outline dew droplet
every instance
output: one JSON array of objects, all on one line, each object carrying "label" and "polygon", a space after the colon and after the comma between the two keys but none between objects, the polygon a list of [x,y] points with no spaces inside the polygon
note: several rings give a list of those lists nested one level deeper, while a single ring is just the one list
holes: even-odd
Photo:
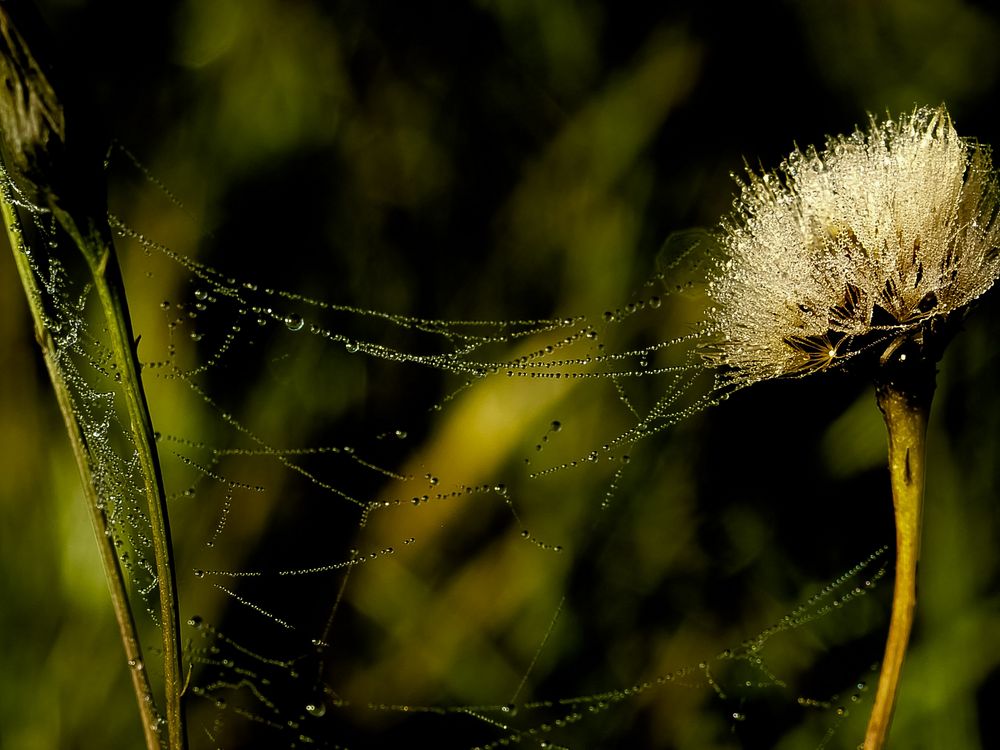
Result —
[{"label": "dew droplet", "polygon": [[301,330],[304,326],[304,319],[298,314],[293,313],[286,316],[284,319],[285,324],[288,329],[293,332]]},{"label": "dew droplet", "polygon": [[305,706],[305,710],[311,715],[315,717],[322,717],[326,712],[326,707],[324,703],[320,702],[316,703],[309,703]]}]

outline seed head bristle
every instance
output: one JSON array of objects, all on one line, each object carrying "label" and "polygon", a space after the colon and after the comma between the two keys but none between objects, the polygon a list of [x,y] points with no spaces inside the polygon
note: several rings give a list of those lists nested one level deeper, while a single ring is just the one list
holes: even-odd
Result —
[{"label": "seed head bristle", "polygon": [[724,366],[733,384],[742,385],[770,378],[803,375],[841,365],[873,350],[886,357],[902,350],[900,343],[911,339],[936,359],[940,352],[928,342],[948,318],[954,318],[991,287],[1000,275],[1000,224],[997,220],[998,186],[988,147],[958,136],[945,107],[916,109],[911,115],[879,122],[872,117],[867,130],[828,139],[824,149],[795,150],[775,172],[748,172],[732,216],[723,221],[719,235],[724,253],[715,265],[708,289],[713,302],[706,329],[711,343],[703,352],[710,366]]}]

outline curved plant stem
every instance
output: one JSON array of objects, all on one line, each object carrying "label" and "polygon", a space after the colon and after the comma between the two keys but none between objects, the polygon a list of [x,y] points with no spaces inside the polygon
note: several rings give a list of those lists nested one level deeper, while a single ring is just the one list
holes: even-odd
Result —
[{"label": "curved plant stem", "polygon": [[122,278],[107,222],[91,222],[82,230],[68,213],[53,208],[57,221],[72,239],[87,261],[109,336],[113,359],[121,380],[129,421],[129,428],[143,477],[153,547],[159,597],[166,703],[165,710],[170,750],[181,750],[186,747],[182,698],[184,680],[181,658],[178,599],[164,486],[156,449],[151,418],[140,376],[140,370]]},{"label": "curved plant stem", "polygon": [[892,611],[887,642],[873,708],[864,740],[864,750],[879,750],[885,746],[893,715],[902,667],[913,623],[916,600],[916,578],[919,555],[923,496],[925,483],[925,438],[933,388],[933,377],[928,388],[926,380],[915,387],[904,387],[895,382],[880,384],[877,390],[878,404],[883,414],[888,432],[889,460],[896,530],[896,564]]},{"label": "curved plant stem", "polygon": [[[113,609],[128,663],[134,667],[130,671],[139,709],[147,748],[157,750],[161,747],[157,727],[157,719],[147,672],[142,667],[142,654],[135,623],[128,597],[127,584],[118,560],[106,513],[102,510],[93,475],[93,470],[82,429],[73,406],[73,399],[58,360],[58,355],[51,334],[46,330],[41,302],[42,296],[29,262],[15,208],[5,187],[0,195],[0,208],[14,255],[15,263],[31,309],[36,339],[39,343],[66,427],[82,480],[86,500],[112,602]],[[0,174],[0,178],[6,180],[6,174]]]},{"label": "curved plant stem", "polygon": [[95,476],[96,462],[81,426],[53,336],[47,328],[43,297],[30,263],[14,197],[16,183],[21,203],[31,203],[54,218],[52,243],[29,249],[40,257],[79,254],[87,262],[81,280],[95,291],[100,309],[100,330],[105,331],[118,386],[115,391],[124,402],[129,424],[124,425],[142,476],[152,541],[158,599],[164,676],[166,735],[170,750],[183,750],[187,746],[182,705],[183,688],[177,592],[164,487],[152,429],[121,272],[112,241],[100,173],[76,136],[68,139],[67,134],[85,132],[87,121],[83,108],[72,114],[81,118],[73,122],[50,79],[50,61],[44,56],[44,38],[33,18],[30,3],[7,0],[0,5],[0,150],[5,165],[0,180],[2,213],[33,316],[35,328],[66,424],[85,488],[116,615],[132,673],[148,748],[161,748],[160,722],[143,664],[137,632],[120,563],[116,553]]}]

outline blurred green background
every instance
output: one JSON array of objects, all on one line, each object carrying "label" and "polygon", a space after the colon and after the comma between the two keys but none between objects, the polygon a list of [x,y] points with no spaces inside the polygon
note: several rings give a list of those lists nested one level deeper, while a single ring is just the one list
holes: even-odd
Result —
[{"label": "blurred green background", "polygon": [[[217,402],[276,446],[350,445],[377,464],[416,478],[395,482],[335,456],[308,458],[310,471],[354,497],[394,499],[504,482],[505,487],[376,514],[362,533],[354,509],[273,460],[237,458],[221,464],[225,476],[267,487],[265,493],[234,493],[226,527],[209,548],[227,493],[164,450],[172,490],[195,486],[194,499],[174,499],[183,615],[200,616],[255,653],[295,662],[268,677],[281,728],[241,718],[234,705],[268,715],[245,691],[220,687],[190,705],[193,747],[383,747],[427,740],[435,747],[481,746],[510,735],[496,724],[551,729],[521,743],[579,748],[854,748],[860,737],[875,678],[870,666],[880,658],[891,574],[869,595],[768,643],[764,656],[782,686],[717,655],[756,635],[893,537],[882,427],[868,384],[834,376],[757,386],[633,449],[619,480],[610,461],[529,481],[527,473],[595,450],[631,423],[613,384],[488,380],[431,410],[464,381],[424,367],[383,362],[268,325],[198,379]],[[131,3],[39,2],[88,112],[180,200],[177,206],[115,150],[108,171],[112,210],[147,237],[238,278],[345,305],[437,319],[516,319],[600,314],[643,298],[663,240],[680,229],[712,226],[728,211],[743,164],[776,166],[791,148],[850,130],[875,114],[946,102],[961,134],[1000,144],[996,107],[1000,17],[988,5],[946,1],[620,4],[579,1],[431,3],[210,0]],[[0,441],[0,748],[138,748],[142,738],[73,462],[39,357],[11,260],[0,274]],[[942,362],[929,446],[929,481],[917,627],[895,719],[894,747],[965,749],[1000,745],[993,718],[1000,689],[996,476],[1000,422],[994,341],[1000,310],[986,298]],[[188,272],[123,241],[127,281],[145,359],[165,357],[170,331],[160,303],[190,301],[199,282]],[[219,415],[174,381],[150,378],[156,429],[214,445],[246,446]],[[274,584],[215,580],[297,626],[291,634],[237,604],[191,571],[302,568],[390,546],[396,551],[344,575],[293,577]],[[598,332],[610,351],[622,351],[679,334],[698,301],[683,297]],[[408,350],[443,349],[442,339],[281,299],[287,309],[347,336]],[[615,699],[563,727],[553,723],[572,708],[527,708],[522,704],[622,689],[690,668],[670,685]],[[241,313],[221,304],[203,316],[205,343],[177,343],[176,362],[195,367]],[[635,406],[649,405],[669,383],[647,378],[623,384]],[[365,708],[369,704],[485,707],[446,715]],[[215,664],[199,662],[194,685],[239,681]],[[324,645],[312,646],[343,586],[343,598]],[[263,675],[261,661],[233,651],[241,667]],[[315,700],[329,708],[319,717],[303,710]],[[210,642],[188,628],[195,650]]]}]

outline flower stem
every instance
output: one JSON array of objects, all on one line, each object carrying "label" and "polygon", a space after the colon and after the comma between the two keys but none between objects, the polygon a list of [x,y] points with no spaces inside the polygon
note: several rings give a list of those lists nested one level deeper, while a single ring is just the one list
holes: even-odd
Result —
[{"label": "flower stem", "polygon": [[925,438],[934,385],[934,374],[932,366],[928,372],[917,373],[917,379],[903,381],[893,379],[877,384],[877,402],[884,417],[888,433],[888,451],[896,530],[896,565],[891,617],[885,652],[873,708],[865,735],[864,750],[879,750],[885,746],[893,715],[902,667],[913,623],[916,600],[916,578],[919,555],[923,496],[925,483]]}]

